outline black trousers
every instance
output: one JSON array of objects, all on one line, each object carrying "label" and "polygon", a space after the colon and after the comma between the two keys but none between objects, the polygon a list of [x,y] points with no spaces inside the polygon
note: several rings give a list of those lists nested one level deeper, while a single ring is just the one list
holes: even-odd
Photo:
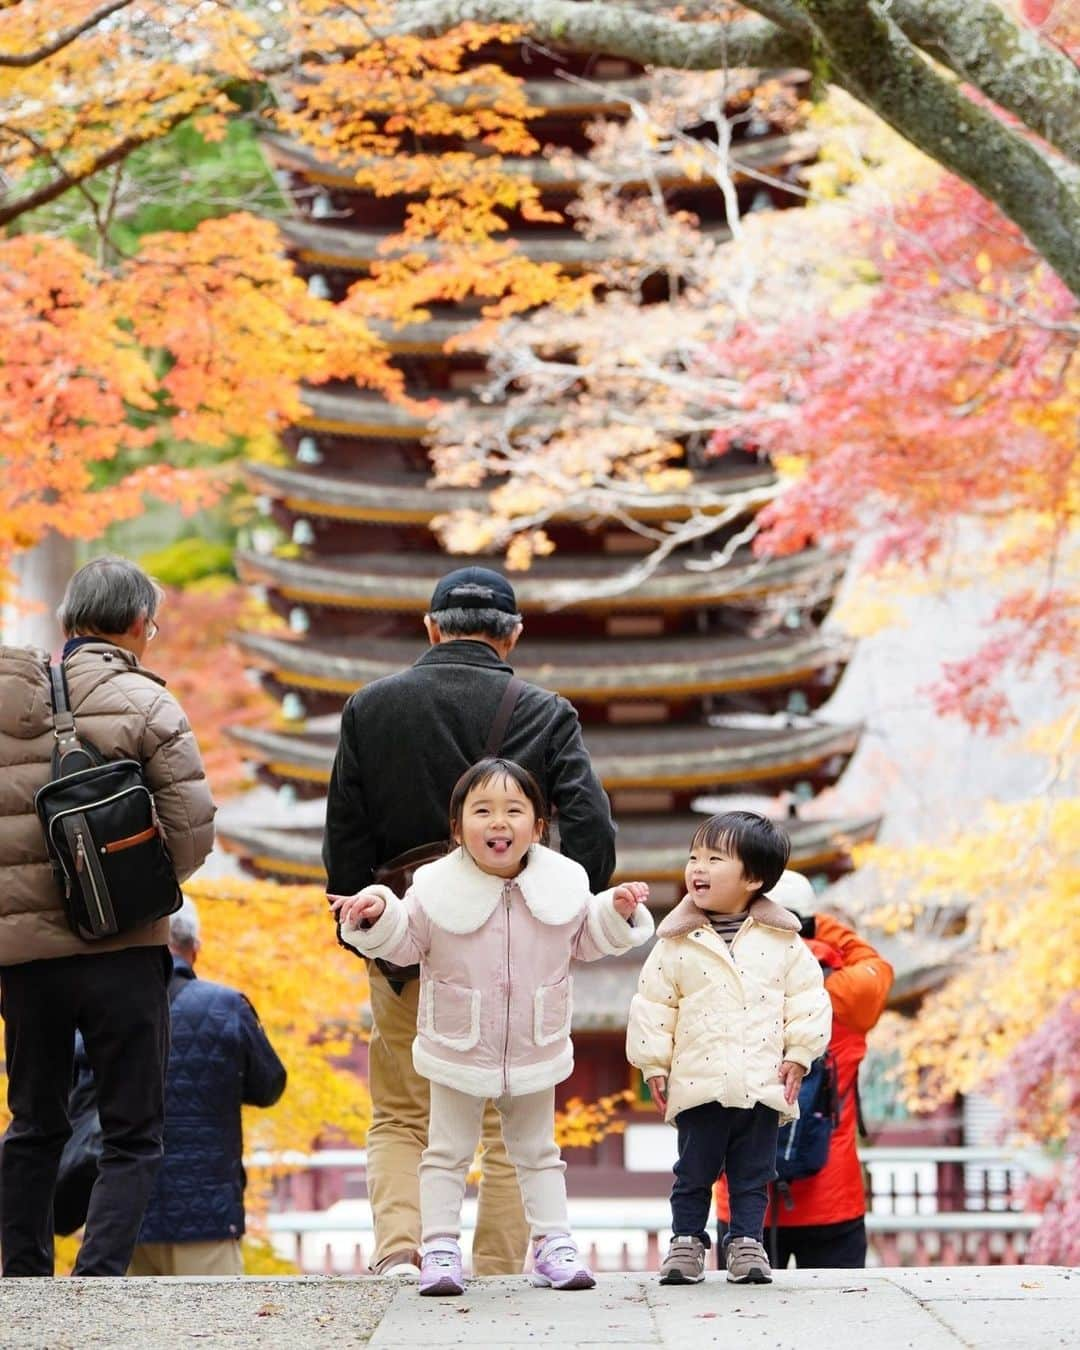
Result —
[{"label": "black trousers", "polygon": [[673,1234],[697,1236],[707,1248],[711,1245],[707,1227],[715,1182],[722,1173],[726,1175],[731,1217],[725,1242],[731,1238],[745,1236],[761,1241],[769,1181],[774,1179],[779,1112],[760,1103],[749,1109],[731,1108],[712,1102],[680,1112],[676,1119],[679,1155],[674,1167],[675,1181],[671,1194]]},{"label": "black trousers", "polygon": [[[867,1245],[865,1218],[858,1218],[833,1224],[815,1225],[780,1226],[775,1229],[776,1239],[775,1263],[782,1269],[787,1267],[793,1255],[799,1269],[862,1268],[866,1265]],[[771,1243],[773,1230],[769,1229]]]},{"label": "black trousers", "polygon": [[97,1084],[103,1147],[98,1176],[91,1193],[83,1242],[73,1274],[118,1277],[126,1272],[162,1155],[165,1074],[169,1040],[168,982],[172,963],[166,947],[155,946],[30,962],[0,968],[0,1011],[3,1015],[9,1106],[13,1118],[0,1147],[0,1248],[3,1276],[49,1276],[54,1270],[53,1199],[61,1151],[71,1131],[67,1113],[76,1029],[81,1030]]}]

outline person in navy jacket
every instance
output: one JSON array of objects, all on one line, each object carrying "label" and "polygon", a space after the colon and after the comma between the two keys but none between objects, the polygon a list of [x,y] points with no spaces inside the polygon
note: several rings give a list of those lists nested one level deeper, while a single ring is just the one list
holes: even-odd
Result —
[{"label": "person in navy jacket", "polygon": [[272,1046],[251,1003],[235,989],[196,978],[194,967],[200,945],[198,915],[190,900],[170,920],[172,1042],[167,1072],[163,1162],[142,1224],[129,1271],[131,1275],[240,1275],[243,1271],[240,1240],[245,1228],[241,1105],[269,1107],[280,1098],[286,1086],[286,1070]]}]

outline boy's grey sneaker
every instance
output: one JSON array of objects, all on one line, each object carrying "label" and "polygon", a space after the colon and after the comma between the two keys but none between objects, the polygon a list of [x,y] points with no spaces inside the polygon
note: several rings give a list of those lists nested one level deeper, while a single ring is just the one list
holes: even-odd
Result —
[{"label": "boy's grey sneaker", "polygon": [[772,1283],[772,1271],[766,1251],[760,1242],[748,1237],[736,1237],[727,1244],[726,1253],[727,1281],[742,1284],[753,1283]]},{"label": "boy's grey sneaker", "polygon": [[664,1284],[693,1284],[704,1281],[705,1265],[705,1245],[697,1236],[673,1236],[669,1248],[668,1253],[661,1267],[659,1283]]}]

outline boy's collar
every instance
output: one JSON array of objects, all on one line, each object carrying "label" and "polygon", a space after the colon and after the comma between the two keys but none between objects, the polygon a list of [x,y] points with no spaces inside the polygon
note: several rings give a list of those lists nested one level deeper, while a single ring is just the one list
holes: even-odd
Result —
[{"label": "boy's collar", "polygon": [[[670,938],[683,936],[704,925],[711,927],[710,913],[698,906],[688,894],[666,917],[657,928],[657,937]],[[797,934],[800,930],[800,924],[796,916],[764,895],[753,901],[743,915],[763,926]]]}]

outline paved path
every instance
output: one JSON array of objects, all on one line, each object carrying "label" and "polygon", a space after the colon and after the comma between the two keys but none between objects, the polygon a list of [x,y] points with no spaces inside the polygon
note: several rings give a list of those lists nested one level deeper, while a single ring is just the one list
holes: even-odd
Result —
[{"label": "paved path", "polygon": [[771,1287],[735,1287],[713,1273],[702,1286],[663,1289],[652,1276],[604,1275],[596,1291],[562,1294],[531,1288],[523,1278],[474,1281],[463,1298],[420,1299],[414,1286],[398,1287],[378,1280],[310,1277],[272,1280],[111,1280],[7,1281],[0,1283],[0,1350],[140,1350],[144,1347],[280,1348],[287,1350],[341,1350],[368,1345],[373,1350],[431,1350],[450,1345],[508,1350],[547,1345],[577,1350],[613,1345],[628,1350],[690,1350],[716,1345],[741,1350],[953,1350],[964,1346],[1001,1350],[1043,1350],[1080,1345],[1080,1272],[1035,1266],[783,1273]]}]

